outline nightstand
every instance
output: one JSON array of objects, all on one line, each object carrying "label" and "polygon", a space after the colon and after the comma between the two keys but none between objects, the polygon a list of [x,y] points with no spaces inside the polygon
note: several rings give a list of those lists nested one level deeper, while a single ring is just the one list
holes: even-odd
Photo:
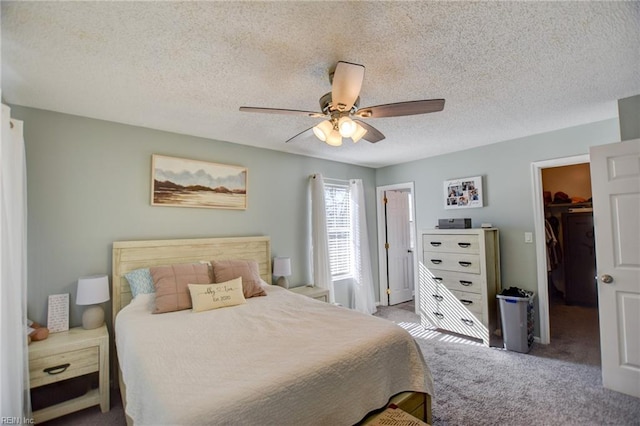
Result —
[{"label": "nightstand", "polygon": [[329,301],[329,291],[323,288],[306,285],[307,286],[302,286],[288,289],[295,293],[303,295],[318,300],[328,303]]},{"label": "nightstand", "polygon": [[98,372],[99,387],[88,391],[86,394],[33,412],[33,417],[36,424],[99,404],[102,412],[106,412],[110,410],[109,391],[109,337],[106,325],[96,329],[86,330],[81,327],[73,328],[65,332],[51,333],[47,339],[32,343],[28,346],[29,352],[30,389],[45,385],[59,382],[91,373]]}]

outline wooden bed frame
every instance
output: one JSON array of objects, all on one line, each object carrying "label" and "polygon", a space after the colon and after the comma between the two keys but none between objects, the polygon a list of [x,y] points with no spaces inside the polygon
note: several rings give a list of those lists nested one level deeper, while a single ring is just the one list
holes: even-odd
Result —
[{"label": "wooden bed frame", "polygon": [[[117,241],[113,243],[112,270],[112,299],[113,303],[112,322],[115,335],[116,317],[119,311],[130,303],[132,296],[129,284],[124,275],[128,272],[145,267],[216,260],[234,259],[255,260],[258,264],[260,274],[263,280],[270,284],[272,283],[270,238],[266,236],[248,237],[207,238],[139,241]],[[425,393],[404,392],[392,398],[391,402],[422,420],[431,423],[431,397]],[[117,359],[117,352],[112,350],[113,370],[117,375],[122,399],[123,409],[126,409],[126,390]],[[124,412],[128,424],[133,424],[132,420]],[[365,424],[371,416],[369,416],[362,422]]]}]

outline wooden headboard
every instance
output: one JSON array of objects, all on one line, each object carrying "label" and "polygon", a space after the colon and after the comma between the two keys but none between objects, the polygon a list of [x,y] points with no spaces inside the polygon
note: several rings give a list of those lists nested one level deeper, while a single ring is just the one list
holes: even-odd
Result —
[{"label": "wooden headboard", "polygon": [[130,303],[132,296],[129,284],[124,275],[128,272],[136,269],[153,266],[204,261],[233,259],[254,260],[258,262],[261,278],[270,284],[272,280],[270,238],[266,236],[248,237],[212,238],[136,241],[117,241],[113,243],[112,270],[112,318],[114,327],[117,313],[124,307]]}]

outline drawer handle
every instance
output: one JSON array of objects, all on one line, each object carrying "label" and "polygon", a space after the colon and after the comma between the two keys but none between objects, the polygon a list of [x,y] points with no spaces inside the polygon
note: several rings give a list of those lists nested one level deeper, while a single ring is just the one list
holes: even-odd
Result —
[{"label": "drawer handle", "polygon": [[438,312],[433,312],[434,315],[439,319],[443,319],[444,317],[444,315]]},{"label": "drawer handle", "polygon": [[460,242],[459,244],[458,242],[458,246],[462,248],[467,248],[471,246],[471,244],[469,243]]},{"label": "drawer handle", "polygon": [[435,247],[437,247],[441,246],[442,243],[437,241],[434,241],[430,242],[431,245]]},{"label": "drawer handle", "polygon": [[443,278],[441,277],[433,277],[433,281],[434,280],[438,282],[442,282],[443,280]]},{"label": "drawer handle", "polygon": [[43,372],[46,373],[50,375],[55,375],[60,374],[66,371],[71,364],[69,363],[43,369]]},{"label": "drawer handle", "polygon": [[464,267],[468,267],[471,266],[472,262],[462,261],[457,262],[462,266]]},{"label": "drawer handle", "polygon": [[443,299],[444,298],[440,295],[432,294],[433,299],[434,298],[438,301],[442,301]]},{"label": "drawer handle", "polygon": [[431,262],[435,264],[441,264],[442,262],[442,260],[438,259],[430,259]]},{"label": "drawer handle", "polygon": [[474,325],[474,321],[468,319],[462,318],[461,319],[461,320],[464,324],[468,326],[472,326]]},{"label": "drawer handle", "polygon": [[463,280],[459,280],[460,284],[464,286],[471,286],[473,283],[474,282]]},{"label": "drawer handle", "polygon": [[460,302],[464,305],[469,305],[473,304],[473,301],[464,299],[460,299]]}]

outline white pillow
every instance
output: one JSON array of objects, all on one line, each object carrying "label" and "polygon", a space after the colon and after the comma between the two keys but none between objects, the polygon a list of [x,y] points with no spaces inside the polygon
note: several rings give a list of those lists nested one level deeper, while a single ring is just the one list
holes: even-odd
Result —
[{"label": "white pillow", "polygon": [[242,278],[239,277],[232,280],[221,283],[209,284],[187,284],[191,295],[193,312],[198,312],[246,303],[243,293]]}]

